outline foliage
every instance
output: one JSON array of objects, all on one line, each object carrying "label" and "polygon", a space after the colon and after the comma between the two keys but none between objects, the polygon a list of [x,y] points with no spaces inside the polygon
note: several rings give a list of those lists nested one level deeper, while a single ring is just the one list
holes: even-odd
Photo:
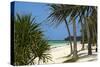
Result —
[{"label": "foliage", "polygon": [[[81,27],[84,28],[83,32],[81,33],[85,33],[85,34],[84,38],[82,39],[86,40],[87,38],[88,46],[88,52],[89,50],[88,54],[92,54],[91,48],[91,44],[96,43],[97,39],[96,41],[97,35],[97,27],[96,29],[97,25],[97,19],[93,19],[96,18],[97,18],[97,7],[95,6],[86,6],[72,5],[69,6],[69,5],[58,4],[54,5],[55,4],[50,4],[47,6],[49,6],[51,11],[49,17],[48,15],[48,20],[53,26],[55,24],[57,26],[63,22],[64,22],[65,19],[68,19],[65,21],[72,23],[73,25],[73,29],[74,33],[73,32],[74,36],[74,48],[75,50],[74,51],[73,53],[76,55],[77,52],[76,53],[75,51],[77,51],[77,47],[76,49],[75,47],[77,46],[76,43],[76,36],[78,35],[74,35],[78,32],[74,31],[76,30],[75,27],[76,20],[77,20],[79,24],[81,22],[84,26]],[[86,36],[86,39],[83,39],[85,38]],[[86,42],[85,40],[84,42]]]},{"label": "foliage", "polygon": [[35,58],[38,57],[41,59],[43,59],[43,61],[45,61],[44,59],[48,59],[49,55],[48,57],[47,52],[45,55],[45,52],[49,50],[49,46],[47,42],[43,39],[43,31],[41,31],[40,24],[37,24],[35,20],[35,18],[31,18],[31,16],[29,15],[21,15],[17,14],[16,18],[15,16],[14,29],[14,57],[15,61],[14,64],[17,65],[25,65],[30,63],[34,63],[34,60],[32,60],[32,61],[28,63],[29,60],[32,59],[32,55],[34,55]]}]

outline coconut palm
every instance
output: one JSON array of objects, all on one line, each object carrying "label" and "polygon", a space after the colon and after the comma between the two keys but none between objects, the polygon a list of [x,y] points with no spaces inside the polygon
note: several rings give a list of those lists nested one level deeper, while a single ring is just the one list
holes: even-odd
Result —
[{"label": "coconut palm", "polygon": [[[93,40],[92,39],[93,45],[96,45],[96,53],[97,51],[97,7],[95,6],[92,11],[92,13],[90,17],[88,19],[91,25],[90,26],[91,31],[92,29],[93,35],[92,37],[94,38],[92,38]],[[95,19],[94,20],[94,18],[95,18]]]},{"label": "coconut palm", "polygon": [[[64,21],[64,18],[65,20],[68,16],[69,17],[69,21],[67,22],[72,22],[73,24],[74,39],[74,47],[73,50],[74,50],[73,54],[74,52],[73,57],[76,57],[77,59],[77,50],[76,45],[77,47],[76,40],[76,33],[75,35],[76,31],[75,26],[76,28],[75,23],[76,25],[75,21],[78,17],[78,22],[80,22],[84,24],[86,28],[88,40],[88,53],[89,55],[92,54],[91,47],[91,37],[90,33],[89,24],[87,21],[87,18],[92,15],[94,16],[97,16],[95,15],[97,14],[94,15],[94,12],[96,12],[96,11],[95,7],[91,6],[81,6],[75,5],[77,6],[70,5],[72,6],[66,5],[58,4],[60,5],[49,5],[51,8],[51,13],[49,17],[49,21],[52,20],[51,23],[53,23],[54,25],[54,23],[58,25]],[[65,25],[68,26],[68,24]],[[83,34],[82,36],[84,36]],[[83,46],[84,48],[84,45]]]},{"label": "coconut palm", "polygon": [[71,51],[70,49],[72,55],[73,50],[72,49],[72,43],[71,36],[68,23],[66,19],[66,15],[70,13],[66,13],[64,9],[65,9],[64,6],[65,5],[48,5],[50,9],[50,11],[51,11],[49,16],[47,18],[48,22],[52,23],[51,24],[56,26],[56,27],[62,23],[62,22],[65,23],[67,31],[68,31],[68,33],[70,40],[69,39],[70,43],[70,45]]},{"label": "coconut palm", "polygon": [[[73,49],[74,51],[70,53],[73,53],[73,59],[76,60],[78,56],[77,56],[77,43],[76,43],[76,22],[75,22],[75,18],[74,17],[76,17],[77,14],[77,11],[76,11],[78,8],[75,8],[79,6],[75,6],[74,8],[73,6],[61,5],[60,3],[59,5],[50,5],[50,7],[53,7],[51,8],[52,11],[49,17],[50,19],[52,19],[54,22],[58,22],[56,24],[58,25],[59,24],[62,22],[65,21],[65,24],[66,24],[68,30],[70,29],[68,28],[68,24],[66,24],[67,22],[66,22],[67,20],[66,19],[67,17],[69,17],[69,19],[71,19],[70,22],[72,21],[73,23],[74,46],[73,46]],[[70,44],[71,44],[71,38],[70,38]],[[72,46],[71,46],[71,50],[72,50]],[[70,37],[70,34],[69,34],[69,37]],[[74,10],[73,9],[74,9]],[[73,19],[72,19],[73,18]],[[69,32],[69,31],[68,31]]]},{"label": "coconut palm", "polygon": [[[96,8],[92,6],[80,6],[80,7],[76,7],[76,9],[75,8],[73,9],[72,15],[74,15],[74,18],[76,18],[76,19],[79,18],[78,22],[81,22],[82,23],[82,21],[84,21],[84,25],[85,25],[83,28],[86,27],[86,31],[87,31],[87,39],[88,39],[88,53],[90,55],[92,54],[91,44],[92,44],[92,40],[91,40],[92,38],[91,37],[92,36],[91,33],[94,33],[93,31],[90,30],[93,29],[93,28],[90,28],[92,22],[91,23],[89,23],[89,20],[93,20],[93,19],[96,18],[97,15],[97,11]],[[93,21],[93,24],[96,25],[97,22],[96,19],[95,19],[95,21]],[[94,18],[91,18],[89,19],[90,16],[93,16]],[[94,28],[96,28],[94,27]],[[85,18],[85,19],[84,19]],[[88,21],[87,21],[88,20]],[[96,29],[95,29],[96,30]],[[84,38],[83,38],[84,39]],[[93,38],[94,39],[94,38]]]},{"label": "coconut palm", "polygon": [[[91,47],[93,43],[94,46],[97,43],[96,41],[97,38],[96,37],[97,34],[96,34],[96,31],[95,31],[95,23],[91,21],[90,17],[86,18],[86,21],[88,21],[86,23],[87,30],[89,30],[87,31],[88,39],[90,41],[88,42],[89,44],[88,44],[88,55],[91,55],[92,54],[92,49]],[[88,23],[87,23],[88,22]],[[88,32],[89,31],[89,32]]]},{"label": "coconut palm", "polygon": [[[43,31],[41,31],[40,24],[37,24],[35,20],[35,18],[31,18],[31,16],[29,15],[21,15],[17,14],[16,18],[15,16],[14,29],[14,50],[15,56],[14,54],[15,63],[14,61],[15,65],[24,65],[32,63],[33,64],[34,64],[34,60],[36,57],[39,57],[40,60],[41,58],[44,62],[50,57],[48,53],[44,53],[49,50],[49,46],[43,38]],[[31,62],[28,61],[31,60],[33,57],[34,55],[34,58]]]},{"label": "coconut palm", "polygon": [[81,25],[81,29],[82,41],[82,48],[80,49],[84,50],[85,49],[84,46],[84,38],[85,40],[84,36],[85,38],[84,31],[84,24],[81,22],[80,21]]},{"label": "coconut palm", "polygon": [[74,49],[73,54],[73,60],[76,61],[78,57],[77,52],[77,46],[76,35],[77,37],[76,32],[76,23],[74,18],[73,21],[73,29],[74,41],[74,46],[73,44],[74,48],[73,51]]},{"label": "coconut palm", "polygon": [[[92,54],[92,50],[91,47],[93,43],[94,45],[94,40],[95,42],[96,44],[97,42],[96,43],[97,39],[96,41],[97,37],[96,39],[97,35],[97,32],[96,34],[97,27],[96,29],[97,25],[97,9],[94,8],[96,7],[92,7],[92,6],[88,8],[86,17],[85,18],[85,23],[86,27],[87,31],[86,29],[87,33],[88,45],[88,55],[91,55]],[[90,13],[91,13],[91,14],[90,15]],[[94,36],[94,34],[95,34],[95,35]]]}]

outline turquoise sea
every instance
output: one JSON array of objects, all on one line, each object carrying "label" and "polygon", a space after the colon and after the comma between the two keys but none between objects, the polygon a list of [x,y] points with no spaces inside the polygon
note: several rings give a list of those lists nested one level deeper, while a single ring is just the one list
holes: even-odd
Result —
[{"label": "turquoise sea", "polygon": [[[68,45],[70,44],[69,41],[61,40],[48,40],[48,44],[52,47],[58,47]],[[76,42],[79,43],[80,43],[80,41]]]},{"label": "turquoise sea", "polygon": [[53,47],[55,47],[67,45],[69,44],[69,42],[64,40],[48,40],[48,44]]}]

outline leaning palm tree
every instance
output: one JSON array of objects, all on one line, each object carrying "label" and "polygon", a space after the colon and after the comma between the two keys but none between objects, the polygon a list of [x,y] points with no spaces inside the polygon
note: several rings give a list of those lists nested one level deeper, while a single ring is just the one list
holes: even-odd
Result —
[{"label": "leaning palm tree", "polygon": [[[31,18],[31,16],[29,15],[21,15],[17,14],[16,18],[15,16],[14,29],[14,50],[15,56],[14,54],[15,63],[14,61],[15,65],[21,65],[32,64],[30,63],[34,64],[34,60],[35,58],[38,57],[44,61],[45,61],[44,59],[46,59],[47,60],[49,56],[48,53],[44,53],[48,50],[49,50],[49,46],[43,38],[43,31],[41,31],[40,24],[37,24],[35,20],[35,18]],[[29,59],[30,60],[33,59],[32,62],[31,60],[29,63]],[[32,58],[35,57],[34,58],[34,59]]]},{"label": "leaning palm tree", "polygon": [[77,37],[76,32],[76,23],[75,19],[71,19],[73,20],[73,29],[74,41],[73,40],[74,44],[73,47],[74,47],[73,51],[74,49],[73,54],[73,61],[76,61],[78,57],[77,52],[77,44],[76,35]]},{"label": "leaning palm tree", "polygon": [[[57,25],[64,21],[66,25],[69,33],[69,37],[70,37],[71,52],[73,54],[73,58],[74,60],[77,60],[78,55],[77,55],[77,43],[76,43],[76,22],[75,22],[75,18],[74,18],[77,15],[73,13],[77,13],[77,12],[75,8],[79,6],[75,6],[75,7],[72,6],[62,5],[60,3],[59,5],[50,5],[52,11],[49,17],[50,19],[52,19],[54,22],[58,22],[56,23]],[[67,23],[67,20],[66,20],[67,17],[69,17],[72,21],[73,22],[73,32],[74,32],[74,47],[73,48],[74,51],[72,51],[72,43],[71,43],[71,36],[70,36],[70,31],[69,31],[69,28]],[[74,10],[73,9],[74,8]],[[72,18],[73,18],[73,19]],[[73,19],[74,19],[74,20]]]},{"label": "leaning palm tree", "polygon": [[[92,48],[91,50],[92,43],[93,45],[95,40],[96,42],[96,38],[95,38],[97,34],[96,33],[97,27],[96,29],[97,21],[97,9],[94,8],[96,7],[91,6],[87,7],[87,9],[85,11],[83,19],[84,19],[84,23],[86,28],[87,35],[88,45],[88,55],[91,55],[92,53]],[[93,17],[94,17],[94,18],[93,19]]]},{"label": "leaning palm tree", "polygon": [[[90,24],[90,29],[93,33],[92,34],[92,39],[93,45],[96,45],[96,52],[97,50],[97,7],[96,6],[92,8],[92,12],[91,16],[88,17],[88,21]],[[94,20],[94,18],[95,18],[95,19]]]},{"label": "leaning palm tree", "polygon": [[91,21],[90,17],[87,17],[86,19],[86,23],[85,26],[86,24],[87,33],[88,37],[87,35],[88,43],[88,55],[91,55],[92,53],[92,47],[91,49],[92,44],[95,45],[97,37],[96,39],[96,33],[94,23],[95,25],[95,23]]},{"label": "leaning palm tree", "polygon": [[[90,18],[89,20],[93,20],[93,19],[96,18],[97,15],[97,11],[95,7],[92,6],[77,6],[77,7],[73,6],[74,9],[71,11],[71,15],[74,16],[75,19],[77,19],[78,18],[79,19],[78,22],[81,22],[81,24],[83,19],[84,19],[84,25],[86,25],[84,27],[86,26],[87,38],[88,39],[88,55],[91,55],[92,54],[91,44],[92,44],[91,37],[92,35],[91,35],[91,29],[90,28],[91,23],[88,22],[88,19],[90,16],[95,16],[94,18]],[[97,22],[96,19],[95,19],[95,21],[93,21],[94,25],[96,25]],[[67,10],[68,11],[67,7],[65,10]],[[92,31],[92,33],[95,33]],[[97,30],[95,29],[95,30]],[[84,18],[85,18],[85,19]],[[94,28],[95,28],[95,27]],[[83,39],[84,39],[84,38]],[[93,38],[94,39],[94,38]],[[83,44],[84,44],[84,43]]]},{"label": "leaning palm tree", "polygon": [[49,17],[48,15],[47,19],[51,24],[56,26],[56,27],[62,23],[65,23],[67,31],[68,31],[69,38],[70,40],[69,39],[70,43],[70,47],[71,55],[73,51],[72,48],[72,43],[71,36],[69,28],[68,21],[66,19],[66,15],[69,14],[68,12],[66,13],[67,12],[63,9],[65,9],[64,5],[48,5],[50,9],[50,12],[51,10]]},{"label": "leaning palm tree", "polygon": [[[51,23],[53,23],[53,22],[58,25],[61,24],[62,22],[65,22],[66,26],[68,30],[69,36],[70,37],[71,52],[73,54],[73,58],[75,58],[76,59],[77,58],[77,48],[76,47],[77,47],[77,43],[76,43],[76,23],[75,21],[77,16],[78,12],[77,10],[80,9],[78,8],[79,6],[73,6],[71,5],[71,6],[68,6],[68,5],[62,5],[62,4],[59,4],[59,5],[49,5],[51,8],[52,11],[49,17],[50,20],[52,20],[52,22]],[[73,22],[73,32],[74,32],[74,47],[73,47],[73,51],[72,50],[71,36],[70,36],[70,31],[69,31],[68,22],[71,22],[72,21]],[[69,17],[69,21],[68,20],[66,20]],[[74,18],[72,19],[72,18]],[[74,19],[74,20],[73,20]],[[68,22],[67,21],[68,21]]]},{"label": "leaning palm tree", "polygon": [[[92,6],[83,6],[75,5],[77,6],[70,5],[72,6],[66,5],[58,4],[60,5],[48,5],[51,7],[51,11],[52,11],[49,17],[51,19],[48,21],[52,20],[51,24],[52,23],[55,22],[53,23],[57,22],[57,26],[58,25],[68,17],[69,17],[69,21],[67,22],[71,22],[72,21],[73,22],[73,26],[74,38],[74,49],[73,47],[74,51],[73,54],[74,52],[73,57],[77,58],[77,50],[76,45],[77,47],[76,40],[76,34],[74,33],[76,33],[75,29],[76,31],[75,26],[75,21],[78,17],[78,22],[82,22],[82,20],[84,23],[84,25],[85,25],[87,29],[86,28],[87,34],[88,39],[87,37],[88,41],[88,53],[89,55],[92,54],[91,47],[91,37],[90,39],[91,35],[90,37],[89,23],[87,22],[84,21],[86,20],[88,19],[86,19],[83,21],[84,20],[83,19],[88,17],[93,14],[94,17],[95,15],[96,17],[96,13],[94,16],[94,13],[92,12],[96,12],[96,9]],[[84,48],[84,45],[83,46]]]},{"label": "leaning palm tree", "polygon": [[81,39],[82,43],[82,48],[80,49],[84,50],[85,49],[84,44],[85,35],[84,34],[84,26],[83,21],[79,22],[81,23],[81,31],[82,41]]}]

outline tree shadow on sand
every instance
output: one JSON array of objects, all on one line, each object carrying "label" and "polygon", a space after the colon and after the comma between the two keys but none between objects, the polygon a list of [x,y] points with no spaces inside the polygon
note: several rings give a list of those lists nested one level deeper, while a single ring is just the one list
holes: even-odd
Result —
[{"label": "tree shadow on sand", "polygon": [[[81,53],[79,54],[78,55],[78,60],[75,60],[71,57],[63,62],[64,63],[76,62],[82,59],[84,59],[92,57],[97,57],[97,54],[87,55],[87,53]],[[92,58],[87,60],[85,61],[93,61],[98,59],[96,58]],[[64,57],[62,58],[68,58],[68,56]]]}]

